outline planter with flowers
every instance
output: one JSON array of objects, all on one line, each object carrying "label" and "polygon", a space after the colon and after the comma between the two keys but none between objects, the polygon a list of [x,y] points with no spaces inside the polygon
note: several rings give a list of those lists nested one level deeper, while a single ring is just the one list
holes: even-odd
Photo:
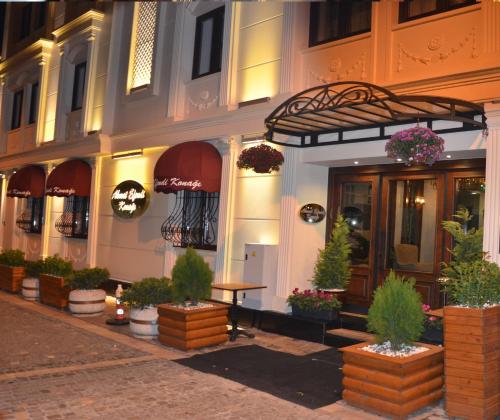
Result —
[{"label": "planter with flowers", "polygon": [[260,145],[251,147],[242,151],[238,159],[237,164],[238,168],[243,169],[250,169],[257,173],[265,174],[274,171],[279,171],[280,167],[284,163],[284,158],[282,153],[274,148],[265,144],[260,144]]},{"label": "planter with flowers", "polygon": [[296,287],[288,298],[287,303],[292,307],[292,315],[298,317],[323,320],[328,321],[332,321],[338,319],[338,311],[341,305],[339,301],[334,294],[322,291],[309,290],[300,291]]},{"label": "planter with flowers", "polygon": [[403,162],[407,165],[431,165],[440,158],[444,150],[444,140],[431,130],[429,128],[417,126],[412,128],[400,131],[392,135],[385,148],[388,157]]},{"label": "planter with flowers", "polygon": [[384,415],[399,418],[404,418],[413,412],[440,400],[443,393],[443,348],[437,346],[414,342],[421,336],[424,326],[424,313],[421,307],[421,296],[414,288],[414,279],[405,280],[391,272],[382,286],[377,289],[368,316],[368,329],[375,333],[376,343],[366,342],[347,347],[341,349],[344,360],[343,399],[350,404]]}]

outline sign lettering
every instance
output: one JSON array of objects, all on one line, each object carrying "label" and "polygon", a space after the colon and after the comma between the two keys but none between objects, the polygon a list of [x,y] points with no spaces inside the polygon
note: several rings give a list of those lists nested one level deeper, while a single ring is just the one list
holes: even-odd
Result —
[{"label": "sign lettering", "polygon": [[112,194],[111,199],[111,204],[114,214],[123,218],[133,218],[142,215],[148,206],[149,199],[148,194],[144,187],[135,181],[128,180],[117,185]]},{"label": "sign lettering", "polygon": [[155,188],[159,186],[175,189],[187,189],[196,190],[202,188],[202,183],[198,180],[182,180],[179,178],[174,177],[170,178],[165,178],[160,180],[155,178]]}]

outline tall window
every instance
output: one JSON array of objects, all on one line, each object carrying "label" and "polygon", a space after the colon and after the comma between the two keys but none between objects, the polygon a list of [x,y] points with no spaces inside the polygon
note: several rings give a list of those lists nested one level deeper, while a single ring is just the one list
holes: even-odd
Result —
[{"label": "tall window", "polygon": [[64,207],[63,214],[56,221],[55,226],[57,231],[68,237],[86,239],[88,234],[89,214],[89,197],[74,196],[64,197]]},{"label": "tall window", "polygon": [[19,128],[21,124],[22,107],[23,101],[23,90],[18,90],[20,91],[15,92],[13,96],[13,105],[12,112],[11,129],[15,129]]},{"label": "tall window", "polygon": [[356,1],[346,0],[336,0],[338,1],[316,2],[312,2],[310,8],[310,27],[309,45],[312,46],[332,41],[338,39],[370,31],[371,29],[371,0],[360,0]]},{"label": "tall window", "polygon": [[39,84],[40,83],[36,82],[31,85],[30,105],[28,123],[31,124],[35,123],[36,121],[38,109],[39,87]]},{"label": "tall window", "polygon": [[450,10],[476,3],[476,0],[406,0],[401,2],[399,8],[399,23],[434,14],[441,13]]},{"label": "tall window", "polygon": [[83,104],[83,100],[85,89],[86,66],[86,62],[82,62],[82,63],[75,65],[74,77],[73,88],[72,101],[72,105],[71,110],[73,111],[81,109]]},{"label": "tall window", "polygon": [[43,211],[43,198],[41,197],[37,198],[29,197],[25,200],[26,205],[21,214],[17,219],[16,222],[17,227],[23,230],[28,233],[41,234]]},{"label": "tall window", "polygon": [[158,3],[153,1],[135,2],[134,22],[133,26],[130,56],[130,80],[129,85],[131,90],[143,87],[149,85],[151,82],[155,39],[157,16]]},{"label": "tall window", "polygon": [[209,193],[202,191],[179,191],[176,195],[176,201],[175,206],[172,212],[162,225],[161,230],[163,238],[173,243],[173,246],[180,247],[186,247],[190,246],[197,249],[215,250],[217,243],[219,192]]},{"label": "tall window", "polygon": [[220,7],[212,11],[197,18],[196,25],[194,53],[192,79],[221,71],[221,66],[223,39],[224,13],[224,7]]}]

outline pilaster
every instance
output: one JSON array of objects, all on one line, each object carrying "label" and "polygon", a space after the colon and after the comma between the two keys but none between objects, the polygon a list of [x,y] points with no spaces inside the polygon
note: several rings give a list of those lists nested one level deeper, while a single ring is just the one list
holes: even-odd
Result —
[{"label": "pilaster", "polygon": [[500,237],[500,103],[492,104],[493,103],[485,104],[485,113],[487,118],[488,128],[488,135],[486,143],[486,181],[485,204],[484,227],[483,248],[493,262],[500,264],[500,251],[499,247]]},{"label": "pilaster", "polygon": [[102,161],[102,157],[96,157],[95,159],[91,164],[92,170],[91,193],[89,208],[89,221],[87,243],[87,260],[86,262],[88,267],[95,267],[98,241],[99,215],[100,199],[99,201],[100,193],[101,177]]},{"label": "pilaster", "polygon": [[[50,233],[52,218],[52,203],[53,197],[45,195],[43,201],[43,223],[41,233],[41,253],[40,258],[46,258],[49,254],[49,247]],[[46,180],[54,167],[52,163],[49,163],[46,168]]]},{"label": "pilaster", "polygon": [[280,85],[280,93],[283,94],[288,93],[293,91],[293,71],[295,68],[295,60],[293,55],[294,49],[294,39],[295,27],[294,25],[296,9],[297,5],[293,2],[283,2],[283,26],[281,47],[282,51]]},{"label": "pilaster", "polygon": [[83,135],[87,136],[89,132],[94,130],[93,123],[94,111],[94,96],[97,72],[98,52],[99,47],[100,31],[99,29],[93,29],[87,38],[88,45],[87,54],[87,61],[86,86],[84,99],[84,103],[82,109],[83,117],[82,115],[83,127]]},{"label": "pilaster", "polygon": [[0,182],[1,187],[0,194],[0,237],[2,240],[0,243],[0,250],[4,250],[4,242],[5,234],[4,236],[5,226],[5,213],[7,186],[7,180],[5,175],[2,175]]}]

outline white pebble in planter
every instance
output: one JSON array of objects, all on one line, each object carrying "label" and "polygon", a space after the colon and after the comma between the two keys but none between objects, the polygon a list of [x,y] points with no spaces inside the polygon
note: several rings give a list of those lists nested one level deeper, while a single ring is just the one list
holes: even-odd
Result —
[{"label": "white pebble in planter", "polygon": [[72,314],[76,316],[96,316],[104,312],[105,308],[106,291],[102,289],[96,289],[86,290],[78,289],[76,290],[72,290],[69,294],[69,308]]}]

